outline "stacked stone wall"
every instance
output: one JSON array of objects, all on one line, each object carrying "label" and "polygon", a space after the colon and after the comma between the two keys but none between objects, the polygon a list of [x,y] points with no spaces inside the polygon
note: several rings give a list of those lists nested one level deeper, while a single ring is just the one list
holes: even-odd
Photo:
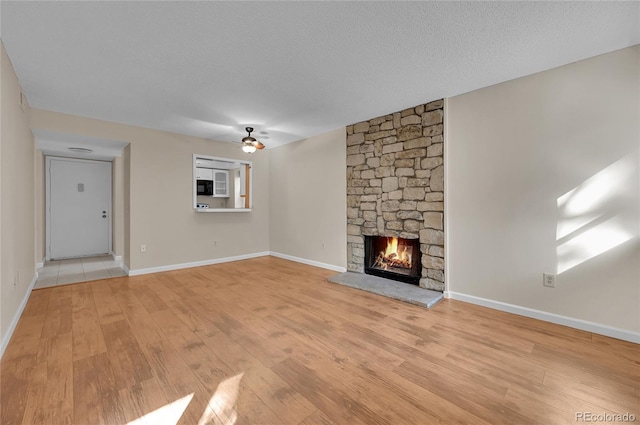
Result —
[{"label": "stacked stone wall", "polygon": [[420,287],[444,291],[444,137],[444,103],[442,99],[398,112],[347,126],[347,256],[348,270],[364,273],[364,236],[392,236],[419,240],[422,257],[422,273]]}]

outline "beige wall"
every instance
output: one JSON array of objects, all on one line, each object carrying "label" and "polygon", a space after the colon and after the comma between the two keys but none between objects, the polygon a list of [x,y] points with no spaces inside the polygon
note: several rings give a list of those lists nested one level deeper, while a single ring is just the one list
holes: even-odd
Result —
[{"label": "beige wall", "polygon": [[15,325],[16,316],[23,301],[28,296],[27,291],[35,276],[35,232],[36,220],[34,212],[35,207],[34,184],[35,173],[34,168],[34,139],[28,125],[28,107],[24,112],[19,104],[21,87],[3,45],[0,44],[0,84],[1,88],[0,147],[0,186],[1,209],[0,216],[0,272],[1,276],[0,291],[0,334],[4,349],[12,325]]},{"label": "beige wall", "polygon": [[130,252],[130,181],[131,183],[130,174],[130,158],[131,146],[127,145],[122,152],[122,164],[123,186],[123,197],[122,201],[123,209],[123,233],[122,237],[123,249],[123,262],[128,269],[130,262],[131,257]]},{"label": "beige wall", "polygon": [[[250,156],[242,152],[239,145],[214,141],[47,111],[33,109],[31,119],[33,128],[125,141],[131,143],[124,153],[123,174],[124,235],[129,237],[129,242],[125,241],[125,264],[131,271],[262,252],[269,250],[269,151],[262,151]],[[252,213],[196,213],[193,208],[192,189],[192,166],[194,153],[212,156],[253,160],[254,201]],[[147,253],[140,253],[140,244],[147,245]],[[129,206],[128,211],[126,206],[127,190]]]},{"label": "beige wall", "polygon": [[[3,267],[2,266],[3,262],[2,239],[2,230],[3,216],[2,212],[4,207],[2,199],[2,186],[3,182],[2,173],[2,164],[3,160],[2,149],[3,132],[2,119],[2,102],[0,99],[0,344],[0,356],[4,353],[4,349],[8,343],[9,336],[9,332],[3,328],[3,311],[2,302],[5,283]],[[4,47],[0,39],[0,98],[3,99],[4,88],[4,63],[7,57],[5,54]]]},{"label": "beige wall", "polygon": [[[455,97],[448,100],[446,170],[447,195],[448,269],[449,291],[542,311],[632,332],[640,332],[640,248],[638,220],[640,214],[639,141],[640,46],[636,46]],[[542,284],[542,272],[558,273],[555,288],[545,288]]]},{"label": "beige wall", "polygon": [[346,132],[344,127],[324,134],[272,149],[270,159],[270,243],[271,251],[335,266],[346,268]]},{"label": "beige wall", "polygon": [[46,218],[45,209],[46,205],[45,186],[45,158],[42,152],[38,149],[34,149],[34,160],[35,186],[34,190],[35,200],[34,210],[35,216],[35,257],[36,263],[43,263],[46,255]]},{"label": "beige wall", "polygon": [[112,242],[112,250],[115,256],[123,256],[124,252],[124,182],[123,157],[116,157],[112,162]]}]

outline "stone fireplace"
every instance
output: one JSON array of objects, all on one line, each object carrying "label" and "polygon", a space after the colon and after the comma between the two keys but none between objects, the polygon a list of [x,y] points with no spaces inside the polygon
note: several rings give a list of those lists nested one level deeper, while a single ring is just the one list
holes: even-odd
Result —
[{"label": "stone fireplace", "polygon": [[363,273],[371,264],[365,264],[365,237],[401,238],[416,241],[420,255],[418,276],[414,276],[414,282],[425,288],[444,291],[444,158],[443,154],[444,100],[438,100],[398,112],[347,126],[347,262],[349,271]]}]

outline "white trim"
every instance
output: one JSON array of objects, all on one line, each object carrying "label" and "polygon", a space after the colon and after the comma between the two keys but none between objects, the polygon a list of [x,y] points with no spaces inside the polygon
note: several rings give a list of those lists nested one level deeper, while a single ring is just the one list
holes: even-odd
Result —
[{"label": "white trim", "polygon": [[36,270],[40,269],[44,267],[45,259],[43,258],[41,262],[38,262],[35,264]]},{"label": "white trim", "polygon": [[118,267],[123,267],[123,258],[121,255],[117,255],[112,251],[111,250],[110,254]]},{"label": "white trim", "polygon": [[318,267],[338,272],[346,272],[346,268],[329,264],[306,259],[271,251],[269,255],[296,262]]},{"label": "white trim", "polygon": [[141,269],[129,270],[123,263],[121,266],[128,276],[134,276],[160,272],[210,265],[236,261],[271,255],[272,256],[288,260],[305,264],[339,272],[346,272],[346,268],[329,264],[301,258],[279,253],[270,251],[254,253],[230,257],[226,257],[208,260],[162,266]]},{"label": "white trim", "polygon": [[28,300],[38,278],[38,274],[36,271],[32,280],[20,305],[17,310],[5,335],[0,346],[0,359],[4,354],[5,350],[9,343],[17,325],[20,318],[23,312]]},{"label": "white trim", "polygon": [[168,271],[216,264],[236,261],[264,256],[268,256],[270,252],[267,251],[261,252],[241,255],[237,256],[220,258],[208,260],[186,263],[177,264],[155,267],[141,269],[129,270],[123,264],[123,268],[129,276],[134,276],[147,274]]},{"label": "white trim", "polygon": [[532,318],[602,335],[631,342],[640,344],[640,333],[626,330],[579,319],[555,314],[543,311],[474,296],[450,291],[446,291],[445,296],[446,298],[458,300],[490,308],[510,313]]}]

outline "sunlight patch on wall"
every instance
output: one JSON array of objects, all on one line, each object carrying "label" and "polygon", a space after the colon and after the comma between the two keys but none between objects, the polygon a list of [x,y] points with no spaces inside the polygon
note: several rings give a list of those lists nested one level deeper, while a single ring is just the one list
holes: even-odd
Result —
[{"label": "sunlight patch on wall", "polygon": [[[557,204],[559,216],[556,229],[557,251],[557,274],[562,273],[631,239],[638,233],[633,224],[633,215],[639,212],[629,211],[629,199],[636,197],[638,174],[637,154],[632,154],[612,164],[557,199]],[[626,219],[627,214],[631,216],[630,220]]]},{"label": "sunlight patch on wall", "polygon": [[558,268],[557,273],[559,274],[572,268],[625,242],[631,239],[632,235],[624,230],[623,225],[618,220],[612,219],[583,232],[557,247]]},{"label": "sunlight patch on wall", "polygon": [[194,392],[184,397],[157,409],[128,423],[127,425],[176,425],[182,416],[194,395]]},{"label": "sunlight patch on wall", "polygon": [[564,238],[576,231],[584,227],[598,219],[601,216],[598,214],[585,214],[579,217],[565,218],[557,222],[557,229],[556,240],[559,241]]},{"label": "sunlight patch on wall", "polygon": [[630,158],[623,158],[604,169],[588,179],[574,189],[559,197],[557,201],[558,207],[566,217],[575,217],[590,213],[603,207],[605,203],[625,191],[625,183],[634,175],[634,164]]}]

